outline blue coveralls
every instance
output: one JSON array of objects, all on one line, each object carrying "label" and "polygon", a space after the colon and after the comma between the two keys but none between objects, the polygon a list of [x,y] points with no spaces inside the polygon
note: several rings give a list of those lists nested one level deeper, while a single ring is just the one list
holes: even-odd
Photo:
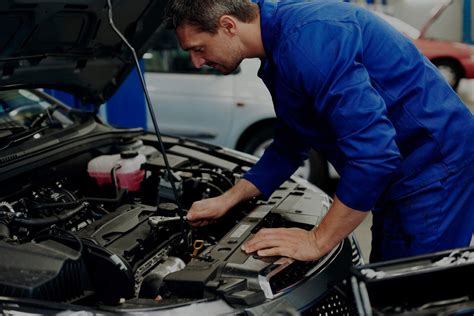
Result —
[{"label": "blue coveralls", "polygon": [[266,57],[262,62],[259,74],[271,93],[278,121],[273,142],[259,161],[244,177],[256,186],[267,197],[300,166],[310,147],[325,155],[341,176],[336,195],[343,203],[356,210],[373,212],[374,222],[371,261],[384,260],[415,255],[468,245],[474,228],[474,120],[471,113],[441,76],[435,67],[421,54],[410,40],[383,21],[366,10],[347,3],[332,1],[284,1],[260,0],[261,28]]}]

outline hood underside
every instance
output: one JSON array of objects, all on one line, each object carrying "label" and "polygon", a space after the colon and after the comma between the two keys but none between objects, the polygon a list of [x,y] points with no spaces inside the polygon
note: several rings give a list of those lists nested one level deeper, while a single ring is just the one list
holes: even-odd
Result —
[{"label": "hood underside", "polygon": [[[8,89],[16,87],[41,88],[51,88],[69,92],[77,96],[84,103],[101,104],[112,96],[133,68],[133,55],[114,32],[109,23],[107,0],[2,0],[0,4],[0,85],[0,89]],[[112,0],[114,23],[140,56],[146,51],[148,42],[162,22],[166,0]]]}]

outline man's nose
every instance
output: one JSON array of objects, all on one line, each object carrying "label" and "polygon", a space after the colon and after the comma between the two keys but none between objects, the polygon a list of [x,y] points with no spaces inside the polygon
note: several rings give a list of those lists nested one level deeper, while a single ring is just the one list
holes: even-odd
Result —
[{"label": "man's nose", "polygon": [[202,68],[206,62],[207,61],[203,58],[197,55],[196,53],[192,52],[191,53],[191,60],[195,68]]}]

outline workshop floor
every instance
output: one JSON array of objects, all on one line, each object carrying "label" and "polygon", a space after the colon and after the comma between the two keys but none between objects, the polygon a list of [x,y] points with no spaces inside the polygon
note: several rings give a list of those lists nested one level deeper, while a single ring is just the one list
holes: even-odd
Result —
[{"label": "workshop floor", "polygon": [[[355,233],[360,245],[366,263],[368,263],[370,254],[371,236],[370,228],[372,223],[372,217],[370,214],[365,221],[356,229]],[[460,84],[458,91],[458,93],[470,109],[473,114],[474,112],[474,80],[463,80]],[[474,234],[471,243],[471,245],[474,245]]]}]

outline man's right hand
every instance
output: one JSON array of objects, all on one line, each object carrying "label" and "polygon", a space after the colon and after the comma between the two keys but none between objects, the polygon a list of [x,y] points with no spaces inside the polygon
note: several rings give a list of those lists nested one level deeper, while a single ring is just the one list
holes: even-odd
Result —
[{"label": "man's right hand", "polygon": [[199,201],[193,203],[187,214],[187,219],[190,225],[198,227],[207,225],[213,221],[223,216],[229,209],[228,204],[224,195],[222,195],[217,197],[206,199]]},{"label": "man's right hand", "polygon": [[261,194],[257,187],[250,182],[242,178],[235,186],[220,196],[199,201],[193,203],[187,214],[187,221],[193,226],[202,226],[207,225],[211,222],[223,216],[227,211],[240,202]]}]

